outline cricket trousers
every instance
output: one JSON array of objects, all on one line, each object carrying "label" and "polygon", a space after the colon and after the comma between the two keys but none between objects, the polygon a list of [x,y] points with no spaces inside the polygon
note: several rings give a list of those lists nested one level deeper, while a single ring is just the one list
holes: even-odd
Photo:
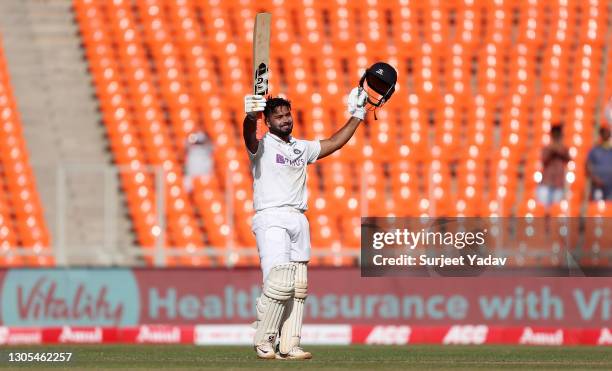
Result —
[{"label": "cricket trousers", "polygon": [[292,208],[271,208],[257,212],[253,218],[252,230],[255,235],[264,281],[271,269],[275,265],[292,262],[307,262],[310,258],[310,243],[309,224],[307,219],[303,212]]}]

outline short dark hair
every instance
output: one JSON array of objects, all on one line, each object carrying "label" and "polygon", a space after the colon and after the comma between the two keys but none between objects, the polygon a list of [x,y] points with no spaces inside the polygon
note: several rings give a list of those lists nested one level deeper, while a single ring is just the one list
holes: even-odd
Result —
[{"label": "short dark hair", "polygon": [[553,125],[551,128],[551,135],[561,135],[563,131],[563,124],[559,122],[554,124]]},{"label": "short dark hair", "polygon": [[275,97],[267,100],[266,105],[264,111],[264,116],[267,118],[274,112],[276,108],[281,107],[288,107],[289,110],[291,110],[291,102],[288,100],[281,97]]}]

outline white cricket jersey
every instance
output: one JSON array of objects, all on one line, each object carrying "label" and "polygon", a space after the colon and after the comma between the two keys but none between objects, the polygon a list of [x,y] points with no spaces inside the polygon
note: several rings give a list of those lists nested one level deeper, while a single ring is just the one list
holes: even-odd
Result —
[{"label": "white cricket jersey", "polygon": [[306,187],[307,173],[306,168],[308,164],[314,163],[319,155],[321,148],[319,140],[309,141],[297,139],[291,137],[288,143],[268,131],[258,143],[257,153],[253,154],[247,149],[251,162],[251,169],[254,181],[254,211],[260,211],[265,209],[281,207],[289,207],[301,210],[306,210],[308,196]]}]

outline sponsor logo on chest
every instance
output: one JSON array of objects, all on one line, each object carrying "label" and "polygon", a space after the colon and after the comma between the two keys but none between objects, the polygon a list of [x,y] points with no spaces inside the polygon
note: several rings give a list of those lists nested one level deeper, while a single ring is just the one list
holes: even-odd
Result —
[{"label": "sponsor logo on chest", "polygon": [[288,158],[282,154],[278,153],[276,155],[276,163],[281,165],[293,167],[298,168],[304,167],[305,165],[305,159],[301,157],[300,158],[292,159]]}]

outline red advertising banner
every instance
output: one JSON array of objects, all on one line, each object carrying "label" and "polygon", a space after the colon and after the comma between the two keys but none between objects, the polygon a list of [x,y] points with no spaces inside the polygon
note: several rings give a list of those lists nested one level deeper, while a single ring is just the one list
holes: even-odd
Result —
[{"label": "red advertising banner", "polygon": [[[321,325],[305,324],[302,333],[302,345],[347,345],[352,344],[385,345],[433,344],[440,345],[470,345],[493,344],[561,346],[566,345],[591,345],[608,346],[612,345],[612,331],[608,328],[564,328],[473,325],[429,326],[386,325]],[[160,326],[141,325],[120,327],[33,327],[25,328],[0,326],[0,345],[71,344],[192,344],[204,346],[215,345],[251,345],[255,329],[247,325],[210,325]]]},{"label": "red advertising banner", "polygon": [[[446,325],[484,323],[494,325],[565,326],[594,327],[609,325],[612,312],[612,278],[414,278],[402,277],[362,278],[358,269],[314,269],[309,272],[309,292],[305,311],[306,323],[379,324]],[[140,291],[140,323],[167,323],[186,324],[195,322],[213,324],[246,323],[253,319],[253,304],[260,291],[260,273],[256,270],[171,271],[137,270],[136,275]]]},{"label": "red advertising banner", "polygon": [[[403,277],[362,278],[358,269],[310,269],[305,324],[430,326],[478,325],[541,328],[602,328],[609,326],[612,313],[612,278],[425,278]],[[212,270],[179,269],[24,269],[0,271],[1,282],[0,325],[17,328],[74,326],[84,328],[151,325],[165,326],[247,324],[254,320],[254,302],[260,292],[261,274],[258,269]],[[176,330],[167,334],[158,336],[176,336]],[[94,331],[90,334],[92,338],[100,335]]]}]

